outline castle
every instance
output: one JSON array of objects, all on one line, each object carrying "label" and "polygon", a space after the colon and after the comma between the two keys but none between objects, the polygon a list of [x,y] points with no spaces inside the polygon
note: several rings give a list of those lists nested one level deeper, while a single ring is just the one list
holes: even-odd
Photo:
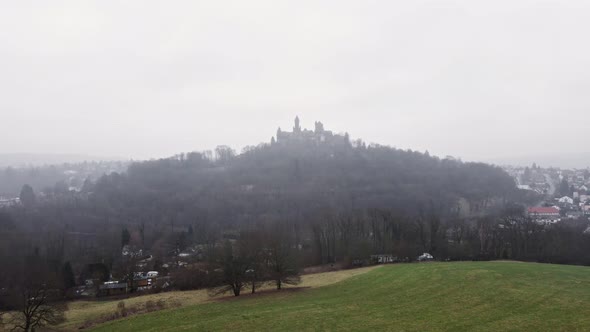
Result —
[{"label": "castle", "polygon": [[349,144],[349,138],[348,134],[343,135],[335,134],[331,131],[324,129],[324,125],[320,122],[315,122],[315,130],[301,129],[299,117],[297,115],[292,132],[283,131],[278,127],[276,138],[276,142],[274,136],[271,141],[272,144],[305,143],[313,143],[317,145],[321,144],[340,145]]}]

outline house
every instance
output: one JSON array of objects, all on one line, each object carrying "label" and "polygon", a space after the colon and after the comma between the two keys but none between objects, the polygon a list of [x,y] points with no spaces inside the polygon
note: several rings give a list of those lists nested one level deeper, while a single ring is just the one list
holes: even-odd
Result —
[{"label": "house", "polygon": [[534,190],[530,185],[529,185],[518,185],[517,188],[521,190],[535,191]]},{"label": "house", "polygon": [[575,201],[571,198],[567,196],[564,196],[560,198],[559,197],[558,202],[561,204],[567,204],[572,205],[574,202]]},{"label": "house", "polygon": [[140,272],[134,274],[133,283],[133,290],[141,291],[146,290],[153,289],[156,284],[158,277],[159,273],[156,271],[151,271],[145,274]]},{"label": "house", "polygon": [[574,219],[578,219],[584,215],[583,211],[568,211],[566,214],[566,218]]},{"label": "house", "polygon": [[126,282],[121,283],[117,281],[109,281],[111,282],[106,282],[99,286],[98,296],[108,296],[121,295],[126,294],[128,290],[128,286]]},{"label": "house", "polygon": [[133,258],[139,257],[140,258],[144,256],[144,252],[143,249],[140,249],[135,246],[128,245],[124,245],[122,249],[121,254],[123,256],[127,256]]},{"label": "house", "polygon": [[17,196],[17,198],[9,198],[1,197],[0,195],[0,208],[4,207],[8,207],[18,205],[20,204],[20,200]]},{"label": "house", "polygon": [[528,216],[534,219],[557,220],[560,216],[560,210],[554,207],[529,207],[527,211]]},{"label": "house", "polygon": [[374,264],[380,264],[393,263],[399,260],[395,256],[388,254],[380,254],[378,255],[371,255],[371,262]]},{"label": "house", "polygon": [[133,287],[134,289],[139,291],[146,290],[150,289],[152,285],[152,281],[151,278],[143,277],[132,280],[134,281],[133,282]]}]

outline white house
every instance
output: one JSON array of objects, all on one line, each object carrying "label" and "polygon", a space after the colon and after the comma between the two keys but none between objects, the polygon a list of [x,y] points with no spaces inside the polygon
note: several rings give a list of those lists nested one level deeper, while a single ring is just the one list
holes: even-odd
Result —
[{"label": "white house", "polygon": [[560,203],[565,204],[573,204],[574,202],[575,201],[571,198],[567,196],[564,196],[558,199],[559,204]]},{"label": "white house", "polygon": [[0,208],[4,207],[8,207],[12,206],[17,205],[20,203],[20,199],[18,197],[14,198],[5,198],[1,196],[0,197]]},{"label": "white house", "polygon": [[518,185],[517,188],[521,190],[524,190],[533,191],[535,190],[528,185]]}]

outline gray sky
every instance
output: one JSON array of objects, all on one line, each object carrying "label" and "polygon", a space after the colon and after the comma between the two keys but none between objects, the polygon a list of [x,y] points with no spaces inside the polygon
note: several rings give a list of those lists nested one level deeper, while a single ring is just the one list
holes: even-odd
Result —
[{"label": "gray sky", "polygon": [[161,157],[185,151],[210,149],[222,143],[237,149],[269,140],[279,126],[290,130],[295,114],[301,117],[303,127],[311,127],[317,119],[336,132],[348,131],[353,138],[471,160],[493,160],[562,154],[590,157],[590,42],[590,1],[474,1],[240,1],[75,1],[3,1],[0,5],[0,153],[57,153],[142,158]]}]

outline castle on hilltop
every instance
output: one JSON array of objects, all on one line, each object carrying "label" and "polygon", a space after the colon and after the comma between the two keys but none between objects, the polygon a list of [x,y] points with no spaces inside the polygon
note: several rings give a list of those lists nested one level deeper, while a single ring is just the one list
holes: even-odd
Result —
[{"label": "castle on hilltop", "polygon": [[278,128],[276,138],[272,137],[271,144],[307,143],[313,143],[317,145],[321,144],[340,145],[350,144],[349,140],[349,136],[347,133],[343,135],[335,134],[331,131],[324,129],[324,125],[320,122],[315,122],[315,130],[301,129],[299,117],[297,116],[294,123],[293,131],[291,132],[282,131],[280,127]]}]

